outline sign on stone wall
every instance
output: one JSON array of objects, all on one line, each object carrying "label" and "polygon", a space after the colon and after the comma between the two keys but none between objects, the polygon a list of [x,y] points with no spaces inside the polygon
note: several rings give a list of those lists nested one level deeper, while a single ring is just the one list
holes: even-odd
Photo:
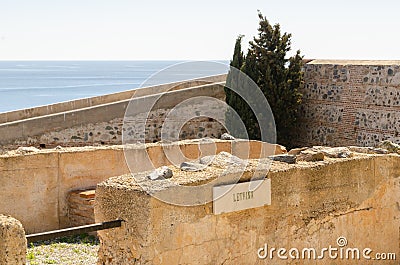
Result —
[{"label": "sign on stone wall", "polygon": [[259,207],[271,204],[271,179],[263,179],[265,180],[260,180],[242,183],[220,186],[213,187],[213,213],[218,214],[232,212],[247,209]]}]

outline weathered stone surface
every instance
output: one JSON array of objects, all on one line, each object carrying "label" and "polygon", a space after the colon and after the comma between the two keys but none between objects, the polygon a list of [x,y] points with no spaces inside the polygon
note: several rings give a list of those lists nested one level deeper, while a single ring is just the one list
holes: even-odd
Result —
[{"label": "weathered stone surface", "polygon": [[227,133],[224,133],[222,134],[220,139],[223,140],[235,140],[236,138],[231,135]]},{"label": "weathered stone surface", "polygon": [[389,140],[400,144],[400,137],[398,133],[400,129],[400,76],[400,61],[382,61],[314,60],[304,65],[304,74],[305,84],[301,89],[303,100],[300,112],[300,127],[297,131],[298,143],[303,146],[321,145],[336,146],[347,146],[351,145],[362,146],[376,146],[380,141]]},{"label": "weathered stone surface", "polygon": [[287,163],[292,164],[296,163],[296,156],[294,155],[276,155],[272,156],[269,156],[268,158],[274,161],[284,162]]},{"label": "weathered stone surface", "polygon": [[334,147],[318,146],[314,146],[314,147],[307,149],[311,151],[321,152],[326,156],[332,158],[348,158],[353,156],[353,153],[346,147]]},{"label": "weathered stone surface", "polygon": [[288,153],[286,147],[282,145],[276,144],[275,147],[275,153],[276,155],[281,154],[286,154]]},{"label": "weathered stone surface", "polygon": [[305,161],[310,162],[319,161],[323,161],[325,156],[323,152],[319,151],[307,150],[303,150],[305,151],[301,151],[296,157],[298,162],[299,161]]},{"label": "weathered stone surface", "polygon": [[327,156],[333,158],[345,158],[352,157],[353,155],[351,151],[348,148],[344,147],[337,147],[333,148],[323,149],[322,152]]},{"label": "weathered stone surface", "polygon": [[193,172],[205,170],[204,169],[208,166],[206,165],[194,162],[183,162],[182,164],[181,162],[180,169],[183,171],[189,171]]},{"label": "weathered stone surface", "polygon": [[1,215],[0,213],[0,264],[9,265],[22,265],[26,263],[26,252],[27,242],[25,237],[25,233],[24,229],[19,221],[9,216]]},{"label": "weathered stone surface", "polygon": [[295,148],[290,150],[287,154],[290,155],[296,155],[300,154],[300,152],[305,150],[309,148],[307,147],[303,147],[301,148]]},{"label": "weathered stone surface", "polygon": [[300,148],[295,150],[294,149],[292,153],[298,153],[297,157],[296,155],[298,161],[306,161],[310,162],[315,161],[323,161],[324,157],[335,158],[348,158],[353,156],[353,154],[349,148],[345,147],[337,147],[331,148],[333,147],[319,146],[315,146],[311,148]]},{"label": "weathered stone surface", "polygon": [[[361,155],[353,159],[330,158],[325,161],[310,163],[292,164],[274,163],[268,176],[271,180],[273,189],[272,205],[220,215],[212,215],[212,202],[190,207],[182,207],[165,203],[149,195],[132,182],[132,177],[113,177],[97,186],[96,222],[121,218],[125,220],[123,227],[110,230],[98,231],[101,241],[98,264],[265,264],[287,264],[288,260],[280,260],[275,254],[273,259],[260,260],[256,252],[267,244],[269,248],[300,249],[314,247],[319,252],[322,248],[331,246],[337,248],[337,239],[341,236],[346,237],[349,247],[363,249],[367,247],[373,250],[390,253],[400,253],[398,237],[400,222],[400,212],[398,208],[400,190],[399,167],[400,155]],[[331,260],[326,252],[325,258],[321,260],[321,264],[333,263],[340,265],[369,263],[366,259],[357,260],[339,259]],[[199,172],[194,173],[184,172],[184,176],[191,175],[194,179],[192,185],[196,183]],[[300,260],[298,264],[314,264],[316,259]],[[159,182],[148,181],[155,185]],[[397,264],[389,261],[388,264]]]},{"label": "weathered stone surface", "polygon": [[171,169],[167,166],[163,166],[161,167],[156,169],[148,175],[148,177],[150,180],[154,180],[167,179],[172,177],[173,175],[173,173]]},{"label": "weathered stone surface", "polygon": [[386,154],[390,152],[386,149],[382,148],[366,147],[352,146],[348,146],[349,150],[353,152],[369,154]]},{"label": "weathered stone surface", "polygon": [[245,161],[227,152],[220,152],[219,154],[215,155],[202,157],[199,161],[200,164],[207,165],[212,165],[220,167],[225,167],[231,165],[245,165],[246,163]]},{"label": "weathered stone surface", "polygon": [[21,154],[32,153],[40,151],[40,150],[34,147],[20,147],[14,152]]},{"label": "weathered stone surface", "polygon": [[400,145],[399,145],[388,140],[386,140],[381,142],[376,146],[379,148],[383,148],[387,150],[392,153],[399,153],[400,155]]}]

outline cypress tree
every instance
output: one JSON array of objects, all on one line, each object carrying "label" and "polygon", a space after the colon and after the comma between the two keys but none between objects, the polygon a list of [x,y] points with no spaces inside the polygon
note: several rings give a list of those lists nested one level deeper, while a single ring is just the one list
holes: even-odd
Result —
[{"label": "cypress tree", "polygon": [[[237,111],[240,110],[246,109],[247,106],[242,98],[238,96],[238,94],[231,90],[232,86],[239,87],[240,81],[236,71],[235,75],[231,70],[228,74],[226,84],[225,90],[226,96],[226,103],[234,109],[229,109],[226,113],[226,124],[229,132],[236,137],[242,138],[246,138],[246,135],[240,129],[240,124],[232,111],[236,111],[239,115],[242,122],[249,113],[246,111]],[[233,57],[230,62],[230,66],[238,70],[241,69],[245,60],[245,57],[242,51],[241,43],[242,41],[243,35],[239,35],[236,40],[235,45]]]},{"label": "cypress tree", "polygon": [[[278,143],[291,147],[295,146],[295,138],[293,133],[296,129],[298,118],[298,113],[301,102],[302,96],[298,91],[303,82],[302,67],[302,57],[299,50],[294,56],[287,58],[287,54],[291,49],[291,34],[286,33],[282,34],[280,28],[280,24],[271,25],[267,19],[259,11],[258,15],[259,19],[258,35],[249,43],[250,47],[245,58],[241,50],[241,44],[242,36],[239,36],[235,44],[235,52],[230,65],[240,69],[254,81],[259,87],[268,101],[274,115],[276,127]],[[237,111],[244,122],[250,139],[260,139],[260,132],[256,117],[249,107],[236,93],[229,92],[229,100],[227,92],[227,104]],[[227,86],[243,82],[232,76],[229,72],[227,80]],[[257,117],[264,114],[258,112]],[[229,113],[227,113],[227,122],[229,119]]]},{"label": "cypress tree", "polygon": [[245,36],[243,35],[239,35],[236,40],[235,45],[233,58],[230,63],[231,66],[236,68],[239,69],[241,68],[245,59],[244,54],[243,54],[241,45],[242,39]]},{"label": "cypress tree", "polygon": [[[256,102],[257,99],[253,98],[246,89],[253,85],[247,83],[251,80],[241,80],[240,85],[244,89],[240,91],[250,100],[247,104],[243,99],[239,98],[241,103],[239,110],[239,114],[243,121],[247,131],[249,139],[259,139],[261,138],[259,125],[256,116],[250,107],[252,105],[258,104]],[[250,48],[246,55],[245,60],[240,70],[247,76],[255,82],[257,83],[259,77],[258,70],[256,65],[255,56],[252,50]],[[261,113],[256,113],[258,117]]]},{"label": "cypress tree", "polygon": [[[239,35],[236,40],[235,45],[234,51],[233,58],[230,62],[230,66],[240,70],[242,66],[245,59],[244,55],[243,54],[241,44],[243,36],[244,35]],[[236,104],[235,103],[236,99],[233,91],[232,90],[227,88],[228,87],[233,84],[237,84],[238,83],[237,76],[238,75],[228,74],[226,83],[227,87],[225,87],[226,99],[227,104],[231,106]]]}]

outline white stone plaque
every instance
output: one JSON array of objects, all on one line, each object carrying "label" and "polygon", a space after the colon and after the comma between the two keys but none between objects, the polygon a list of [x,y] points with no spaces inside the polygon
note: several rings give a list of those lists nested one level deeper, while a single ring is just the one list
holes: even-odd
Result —
[{"label": "white stone plaque", "polygon": [[260,180],[235,184],[230,185],[218,186],[213,187],[213,213],[218,214],[232,212],[247,209],[259,207],[271,204],[271,179]]}]

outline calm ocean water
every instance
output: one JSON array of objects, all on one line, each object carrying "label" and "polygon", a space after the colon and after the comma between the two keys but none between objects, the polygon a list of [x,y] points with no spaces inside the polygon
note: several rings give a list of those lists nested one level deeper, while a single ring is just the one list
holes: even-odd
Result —
[{"label": "calm ocean water", "polygon": [[[0,112],[4,112],[49,104],[76,99],[90,97],[132,89],[145,86],[189,79],[199,77],[226,73],[228,69],[226,65],[229,61],[207,62],[157,61],[25,61],[0,61]],[[158,71],[168,68],[159,74]]]}]

